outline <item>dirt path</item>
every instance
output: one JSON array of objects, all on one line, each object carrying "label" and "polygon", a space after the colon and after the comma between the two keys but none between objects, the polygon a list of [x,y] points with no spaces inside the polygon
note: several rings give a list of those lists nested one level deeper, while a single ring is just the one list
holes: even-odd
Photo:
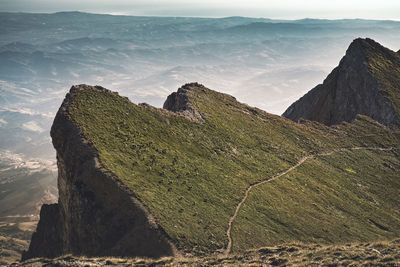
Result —
[{"label": "dirt path", "polygon": [[387,148],[373,147],[354,147],[350,148],[345,148],[335,149],[331,151],[317,154],[312,154],[304,157],[299,160],[298,163],[291,167],[285,171],[257,183],[250,185],[245,192],[245,195],[237,206],[233,215],[229,221],[227,230],[226,234],[228,239],[228,244],[224,252],[224,255],[228,255],[231,251],[232,247],[232,241],[231,232],[233,223],[237,216],[243,204],[246,200],[251,190],[256,187],[266,183],[270,182],[279,178],[285,175],[295,169],[301,165],[307,160],[311,158],[323,156],[329,156],[335,153],[341,153],[354,150],[370,150],[389,151],[393,149],[392,147]]}]

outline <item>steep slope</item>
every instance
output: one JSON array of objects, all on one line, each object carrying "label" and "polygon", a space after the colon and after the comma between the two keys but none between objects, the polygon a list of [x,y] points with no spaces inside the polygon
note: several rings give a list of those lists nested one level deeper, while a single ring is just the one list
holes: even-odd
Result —
[{"label": "steep slope", "polygon": [[[140,255],[155,256],[176,254],[175,247],[180,251],[197,254],[243,250],[263,243],[259,236],[267,236],[269,232],[289,232],[278,239],[265,239],[265,244],[296,240],[309,240],[313,235],[330,242],[337,242],[339,238],[328,238],[336,231],[344,231],[345,227],[368,230],[362,236],[359,231],[350,232],[346,240],[356,240],[390,238],[400,235],[400,213],[396,210],[389,214],[385,210],[400,205],[398,198],[382,199],[385,184],[391,186],[391,195],[400,193],[398,171],[400,167],[398,147],[400,138],[399,134],[366,117],[359,117],[356,122],[335,127],[310,122],[299,124],[238,102],[234,97],[213,91],[196,83],[185,85],[169,97],[164,106],[172,111],[136,104],[103,88],[84,85],[72,87],[57,115],[52,130],[52,136],[58,159],[60,200],[56,207],[44,206],[38,228],[25,258],[43,256],[51,244],[45,244],[45,240],[55,240],[63,246],[48,257],[63,253],[84,254]],[[318,153],[326,153],[327,160],[320,163],[320,169],[305,175],[308,184],[341,183],[349,178],[340,166],[329,160],[331,155],[351,153],[342,160],[351,167],[363,159],[363,164],[374,163],[379,174],[383,156],[390,159],[383,181],[372,174],[373,186],[367,197],[373,197],[383,204],[378,206],[355,206],[342,217],[338,215],[349,200],[365,199],[355,193],[359,187],[341,186],[337,189],[334,203],[329,204],[330,209],[316,209],[314,215],[327,218],[327,223],[320,226],[304,219],[295,229],[279,221],[266,228],[258,227],[258,231],[251,231],[252,226],[261,226],[260,217],[273,215],[280,218],[288,212],[277,207],[266,213],[270,201],[279,201],[288,196],[293,200],[286,205],[287,209],[296,209],[306,198],[303,208],[326,205],[318,190],[296,191],[292,197],[284,190],[266,187],[262,183],[281,173],[281,177],[272,182],[285,187],[290,173],[323,157]],[[379,224],[390,225],[389,231],[381,231],[374,223],[354,220],[362,211],[377,212],[381,218],[369,217]],[[128,237],[123,233],[130,232],[127,220],[136,224],[140,231],[132,231]],[[252,194],[255,189],[265,189],[269,194]],[[292,219],[297,220],[308,214],[298,212]],[[61,222],[56,230],[52,222],[58,218]],[[245,209],[259,204],[264,208]],[[339,225],[328,225],[338,221],[344,222]],[[310,232],[310,228],[318,229],[322,231]],[[248,193],[249,203],[243,196]],[[242,201],[244,210],[238,206]]]},{"label": "steep slope", "polygon": [[362,39],[360,38],[353,41],[349,48],[337,67],[330,73],[323,83],[317,86],[289,107],[282,115],[296,122],[301,118],[320,122],[329,125],[339,124],[343,121],[349,122],[355,119],[357,114],[367,115],[383,124],[398,128],[400,127],[400,55],[384,47],[370,39]]}]

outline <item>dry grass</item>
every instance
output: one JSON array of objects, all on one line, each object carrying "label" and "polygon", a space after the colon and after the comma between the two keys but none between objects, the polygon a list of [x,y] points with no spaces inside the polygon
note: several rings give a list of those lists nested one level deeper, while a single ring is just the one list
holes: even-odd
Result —
[{"label": "dry grass", "polygon": [[82,257],[76,257],[69,255],[50,260],[48,259],[34,259],[21,263],[16,263],[11,266],[41,266],[45,265],[70,266],[262,266],[277,266],[281,265],[300,266],[359,266],[363,265],[370,266],[400,266],[400,238],[392,241],[384,241],[369,243],[350,243],[338,245],[332,245],[324,246],[317,244],[312,244],[294,243],[271,247],[265,247],[254,250],[250,250],[243,253],[230,255],[226,257],[215,255],[203,257],[182,257],[178,258],[166,257],[155,260],[138,258],[118,258],[98,257],[94,258]]}]

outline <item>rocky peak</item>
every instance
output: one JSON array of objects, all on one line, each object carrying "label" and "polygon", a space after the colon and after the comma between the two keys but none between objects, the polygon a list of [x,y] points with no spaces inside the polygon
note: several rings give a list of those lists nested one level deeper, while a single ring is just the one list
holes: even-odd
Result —
[{"label": "rocky peak", "polygon": [[400,123],[396,97],[400,94],[400,71],[396,70],[396,66],[400,66],[400,57],[394,52],[388,49],[371,39],[357,38],[351,43],[344,56],[337,67],[330,73],[323,83],[317,86],[293,104],[284,112],[283,116],[295,121],[301,119],[314,120],[329,125],[338,124],[344,121],[350,122],[356,118],[357,114],[367,115],[381,123],[390,126],[399,127]]},{"label": "rocky peak", "polygon": [[362,53],[366,50],[382,49],[385,50],[387,49],[377,42],[372,39],[368,38],[358,38],[353,40],[351,44],[349,46],[346,52],[346,56],[350,56],[354,54],[356,55],[360,55]]},{"label": "rocky peak", "polygon": [[[373,40],[369,39],[358,38],[354,40],[353,41],[348,48],[346,52],[345,58],[348,59],[348,58],[361,59],[365,58],[364,53],[364,49],[368,49],[368,47],[372,44],[372,46],[375,42]],[[370,41],[374,42],[372,43],[370,45]]]},{"label": "rocky peak", "polygon": [[368,58],[374,51],[384,51],[386,48],[382,46],[378,43],[371,39],[367,38],[365,39],[361,38],[357,38],[351,43],[347,50],[345,55],[340,62],[339,67],[345,68],[350,65],[354,68],[358,69],[367,66]]},{"label": "rocky peak", "polygon": [[193,120],[200,121],[200,122],[204,121],[200,113],[193,104],[192,99],[196,90],[205,90],[204,86],[196,82],[192,83],[188,83],[179,88],[177,91],[168,96],[163,106],[164,109],[174,112],[179,113]]}]

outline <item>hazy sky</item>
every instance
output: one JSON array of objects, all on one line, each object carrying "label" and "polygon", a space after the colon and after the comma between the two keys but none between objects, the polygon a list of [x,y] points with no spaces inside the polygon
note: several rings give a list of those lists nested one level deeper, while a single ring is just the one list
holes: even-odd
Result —
[{"label": "hazy sky", "polygon": [[60,0],[0,0],[0,11],[41,12],[74,11],[81,11],[99,13],[138,15],[179,16],[192,16],[213,17],[236,16],[263,17],[289,19],[295,19],[308,17],[315,18],[355,18],[378,19],[389,19],[400,20],[400,0],[284,0],[166,0]]}]

